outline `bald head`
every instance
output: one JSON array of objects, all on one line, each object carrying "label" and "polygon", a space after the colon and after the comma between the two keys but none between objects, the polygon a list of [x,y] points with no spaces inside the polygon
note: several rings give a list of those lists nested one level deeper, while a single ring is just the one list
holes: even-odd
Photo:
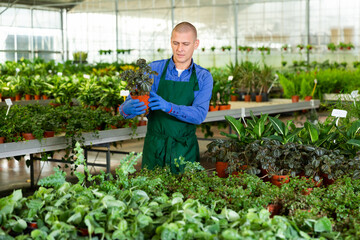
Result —
[{"label": "bald head", "polygon": [[194,36],[194,40],[197,40],[197,31],[196,29],[191,23],[187,22],[182,22],[178,24],[177,24],[172,31],[172,35],[175,32],[181,33],[192,32]]}]

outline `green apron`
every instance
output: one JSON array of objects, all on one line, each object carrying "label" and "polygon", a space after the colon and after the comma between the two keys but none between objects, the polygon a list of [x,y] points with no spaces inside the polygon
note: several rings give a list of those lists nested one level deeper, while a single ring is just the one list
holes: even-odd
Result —
[{"label": "green apron", "polygon": [[[152,170],[156,167],[170,166],[171,172],[174,173],[179,173],[184,171],[184,165],[180,165],[177,167],[174,160],[179,158],[180,156],[184,157],[186,161],[192,162],[199,161],[199,146],[195,132],[196,130],[196,125],[184,122],[160,110],[150,111],[148,118],[147,132],[144,143],[142,163],[142,167]],[[189,82],[179,82],[165,79],[166,74],[170,59],[166,63],[160,79],[157,94],[167,101],[177,105],[191,106],[194,99],[194,91],[198,91],[199,87],[194,64]]]}]

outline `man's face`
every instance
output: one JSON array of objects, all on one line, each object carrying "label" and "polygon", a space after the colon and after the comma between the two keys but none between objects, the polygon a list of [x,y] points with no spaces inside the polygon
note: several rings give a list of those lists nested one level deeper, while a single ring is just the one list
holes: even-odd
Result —
[{"label": "man's face", "polygon": [[171,39],[171,45],[173,53],[174,61],[174,62],[179,64],[181,66],[186,68],[190,65],[192,56],[194,51],[199,45],[199,40],[195,39],[194,33],[191,31],[181,33],[179,32],[173,31]]}]

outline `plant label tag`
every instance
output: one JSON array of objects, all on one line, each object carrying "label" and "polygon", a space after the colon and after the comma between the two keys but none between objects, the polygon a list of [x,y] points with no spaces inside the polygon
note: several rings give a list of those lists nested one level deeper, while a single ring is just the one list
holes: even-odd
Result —
[{"label": "plant label tag", "polygon": [[353,97],[354,99],[358,97],[358,90],[355,90],[351,92],[352,99]]},{"label": "plant label tag", "polygon": [[129,90],[121,90],[120,92],[120,96],[126,97],[130,94]]},{"label": "plant label tag", "polygon": [[82,76],[86,79],[90,79],[90,75],[85,74]]},{"label": "plant label tag", "polygon": [[58,72],[57,74],[58,76],[62,76],[64,74],[62,72]]},{"label": "plant label tag", "polygon": [[11,99],[10,98],[6,98],[8,99],[5,99],[5,101],[7,105],[8,106],[12,106],[13,104]]},{"label": "plant label tag", "polygon": [[228,81],[232,81],[233,80],[233,76],[229,76],[228,79]]},{"label": "plant label tag", "polygon": [[347,111],[345,110],[333,109],[331,116],[332,116],[340,118],[346,118],[347,115]]}]

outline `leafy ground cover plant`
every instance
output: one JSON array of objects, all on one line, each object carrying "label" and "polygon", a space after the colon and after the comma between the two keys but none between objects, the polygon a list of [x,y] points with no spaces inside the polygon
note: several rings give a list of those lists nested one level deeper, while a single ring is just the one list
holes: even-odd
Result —
[{"label": "leafy ground cover plant", "polygon": [[[222,239],[237,239],[241,238],[258,239],[262,237],[271,238],[281,235],[283,239],[327,237],[335,237],[339,234],[333,231],[330,220],[326,217],[314,219],[307,219],[306,232],[299,228],[292,219],[282,216],[269,217],[270,213],[266,209],[257,208],[241,194],[247,192],[250,197],[253,193],[259,199],[264,199],[264,194],[270,191],[265,186],[276,189],[276,194],[281,194],[280,189],[265,183],[261,184],[262,188],[257,187],[260,182],[250,183],[253,176],[245,175],[243,180],[236,178],[221,179],[216,177],[212,177],[218,184],[218,188],[225,186],[238,193],[226,197],[231,202],[237,203],[238,210],[231,209],[229,206],[219,207],[217,199],[212,199],[209,205],[203,203],[201,198],[187,197],[180,192],[173,191],[165,193],[161,190],[155,195],[142,189],[150,186],[162,186],[161,181],[166,181],[168,176],[174,176],[173,180],[178,180],[183,187],[178,189],[189,189],[187,183],[197,179],[194,189],[209,186],[215,187],[211,182],[203,181],[197,176],[205,177],[206,173],[195,171],[188,171],[181,175],[169,175],[169,169],[159,169],[154,172],[146,170],[140,174],[134,175],[135,170],[133,166],[141,155],[136,156],[132,154],[122,160],[120,166],[116,170],[116,177],[107,181],[102,181],[106,175],[92,176],[85,165],[85,171],[88,175],[81,173],[76,174],[79,180],[78,184],[71,184],[67,182],[58,185],[53,177],[44,180],[42,184],[53,185],[53,188],[40,187],[33,195],[27,198],[23,198],[20,191],[0,200],[0,220],[3,227],[0,231],[0,235],[13,234],[16,229],[22,238],[29,237],[43,239],[71,239],[78,238],[79,229],[86,228],[88,232],[88,237],[112,239],[187,239],[195,237],[205,239],[217,238]],[[36,220],[39,228],[27,234],[22,232],[26,225],[26,221]],[[77,153],[77,164],[84,164],[84,158],[79,142],[76,149]],[[55,179],[64,179],[63,174],[57,171]],[[247,187],[237,184],[246,182]],[[213,192],[221,193],[216,188]],[[156,175],[159,171],[164,173]],[[8,206],[17,206],[12,208]]]}]

